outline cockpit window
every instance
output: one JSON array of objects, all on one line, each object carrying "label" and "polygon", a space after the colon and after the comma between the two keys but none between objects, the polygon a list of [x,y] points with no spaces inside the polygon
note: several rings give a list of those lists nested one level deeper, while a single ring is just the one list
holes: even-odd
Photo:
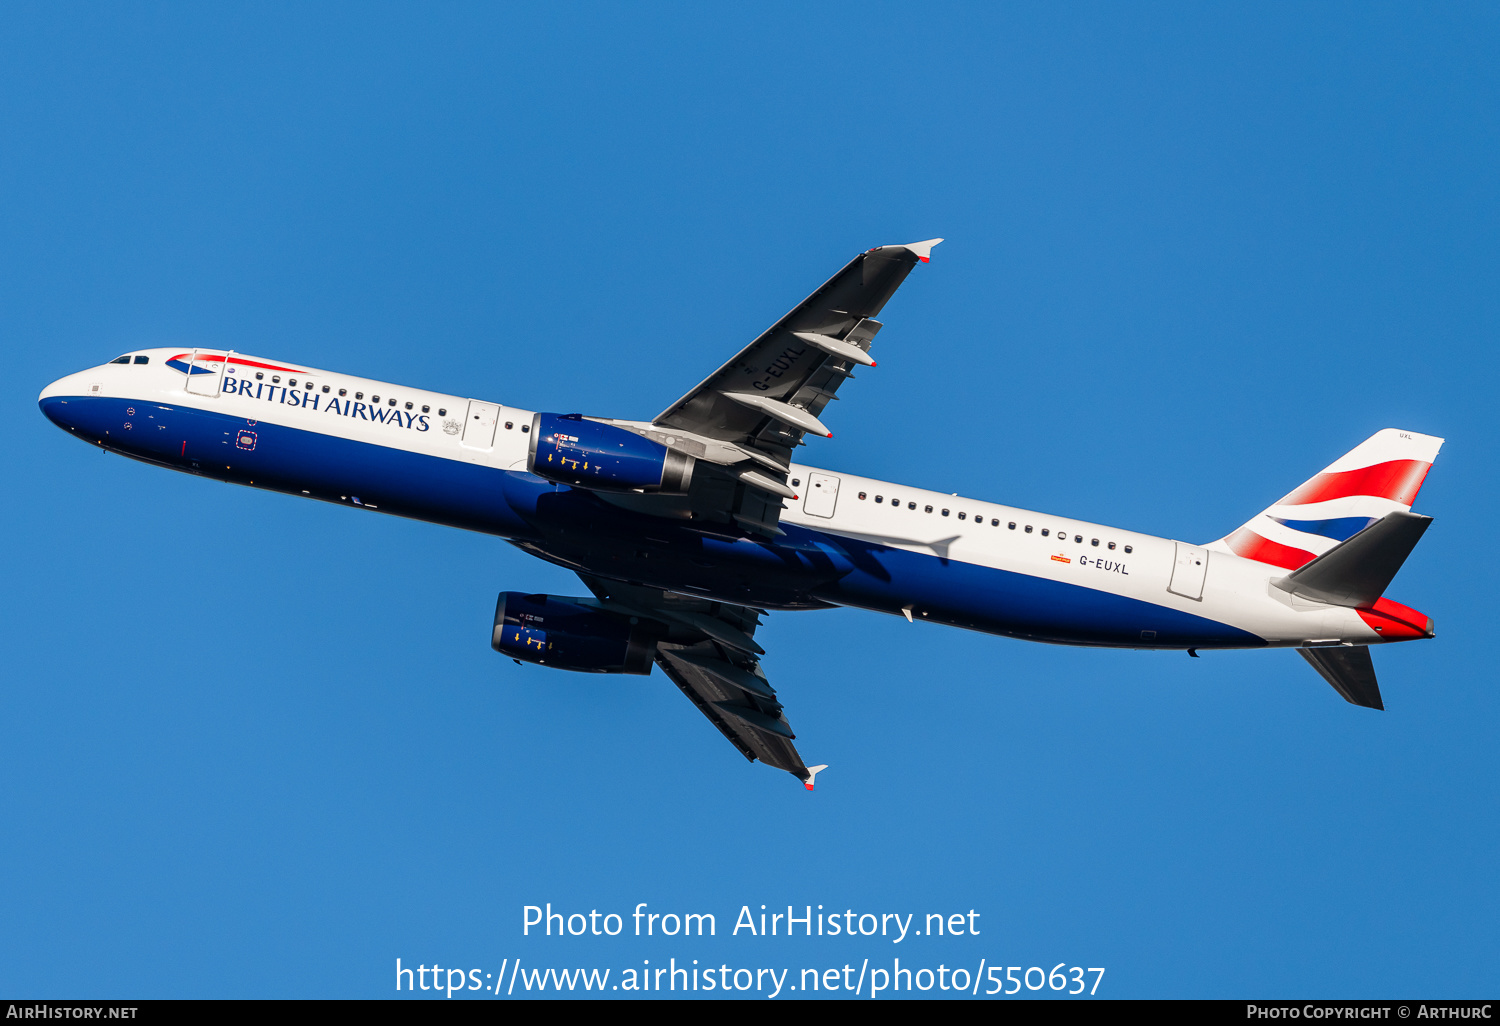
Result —
[{"label": "cockpit window", "polygon": [[149,356],[138,355],[134,357],[134,364],[139,365],[144,365],[149,363]]},{"label": "cockpit window", "polygon": [[129,364],[131,359],[130,355],[126,355],[110,361],[113,364]]}]

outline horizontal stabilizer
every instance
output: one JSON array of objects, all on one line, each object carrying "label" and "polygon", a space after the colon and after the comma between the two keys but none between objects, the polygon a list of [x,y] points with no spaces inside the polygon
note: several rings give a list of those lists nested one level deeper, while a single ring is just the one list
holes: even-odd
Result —
[{"label": "horizontal stabilizer", "polygon": [[804,779],[804,785],[806,789],[810,791],[814,790],[814,781],[817,774],[823,770],[828,768],[827,764],[808,767],[807,775]]},{"label": "horizontal stabilizer", "polygon": [[1297,650],[1344,699],[1354,705],[1380,710],[1384,707],[1368,647],[1329,647]]},{"label": "horizontal stabilizer", "polygon": [[1380,598],[1432,521],[1430,517],[1398,510],[1386,515],[1287,576],[1275,582],[1276,586],[1299,597],[1345,607],[1370,608]]}]

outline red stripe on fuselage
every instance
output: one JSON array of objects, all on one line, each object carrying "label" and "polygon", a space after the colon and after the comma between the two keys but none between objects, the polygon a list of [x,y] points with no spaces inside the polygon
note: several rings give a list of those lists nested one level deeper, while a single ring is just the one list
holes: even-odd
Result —
[{"label": "red stripe on fuselage", "polygon": [[1351,496],[1372,496],[1398,501],[1409,506],[1414,500],[1432,464],[1426,462],[1413,460],[1396,460],[1348,471],[1319,474],[1281,500],[1279,506],[1313,503]]},{"label": "red stripe on fuselage", "polygon": [[1246,528],[1241,528],[1226,538],[1225,543],[1234,553],[1242,557],[1292,570],[1299,568],[1314,558],[1313,553],[1272,541]]},{"label": "red stripe on fuselage", "polygon": [[[251,367],[261,369],[291,373],[312,373],[296,368],[292,368],[233,357],[229,361],[231,365]],[[225,357],[221,354],[200,354],[195,359],[206,362],[222,362]],[[185,352],[167,359],[172,360],[182,360],[192,355]]]}]

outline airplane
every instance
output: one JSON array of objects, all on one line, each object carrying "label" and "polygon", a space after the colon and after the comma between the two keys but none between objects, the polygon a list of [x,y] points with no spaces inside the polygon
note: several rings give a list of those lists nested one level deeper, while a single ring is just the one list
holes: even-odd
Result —
[{"label": "airplane", "polygon": [[496,535],[525,552],[576,572],[590,594],[579,597],[506,591],[497,598],[490,645],[516,661],[574,671],[648,675],[656,665],[745,758],[787,771],[811,790],[822,765],[805,765],[778,693],[762,669],[755,631],[767,613],[845,606],[1031,641],[1132,649],[1294,648],[1348,703],[1384,709],[1369,647],[1434,636],[1432,619],[1383,595],[1432,519],[1410,510],[1443,439],[1408,431],[1383,429],[1226,536],[1200,545],[806,465],[791,458],[809,437],[831,437],[823,411],[857,369],[876,367],[871,352],[885,304],[941,239],[865,250],[762,334],[651,421],[533,411],[220,349],[171,347],[138,350],[51,383],[39,396],[40,411],[58,427],[106,451],[190,474]]}]

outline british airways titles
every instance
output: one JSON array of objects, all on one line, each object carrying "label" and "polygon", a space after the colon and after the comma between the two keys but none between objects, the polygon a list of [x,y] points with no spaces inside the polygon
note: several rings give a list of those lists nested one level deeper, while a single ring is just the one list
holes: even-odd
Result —
[{"label": "british airways titles", "polygon": [[[409,413],[395,408],[382,407],[375,403],[328,397],[326,405],[321,406],[322,411],[379,423],[386,423],[425,433],[430,429],[429,418],[426,414]],[[324,397],[318,393],[226,375],[223,382],[223,394],[235,394],[269,402],[318,410]]]}]

